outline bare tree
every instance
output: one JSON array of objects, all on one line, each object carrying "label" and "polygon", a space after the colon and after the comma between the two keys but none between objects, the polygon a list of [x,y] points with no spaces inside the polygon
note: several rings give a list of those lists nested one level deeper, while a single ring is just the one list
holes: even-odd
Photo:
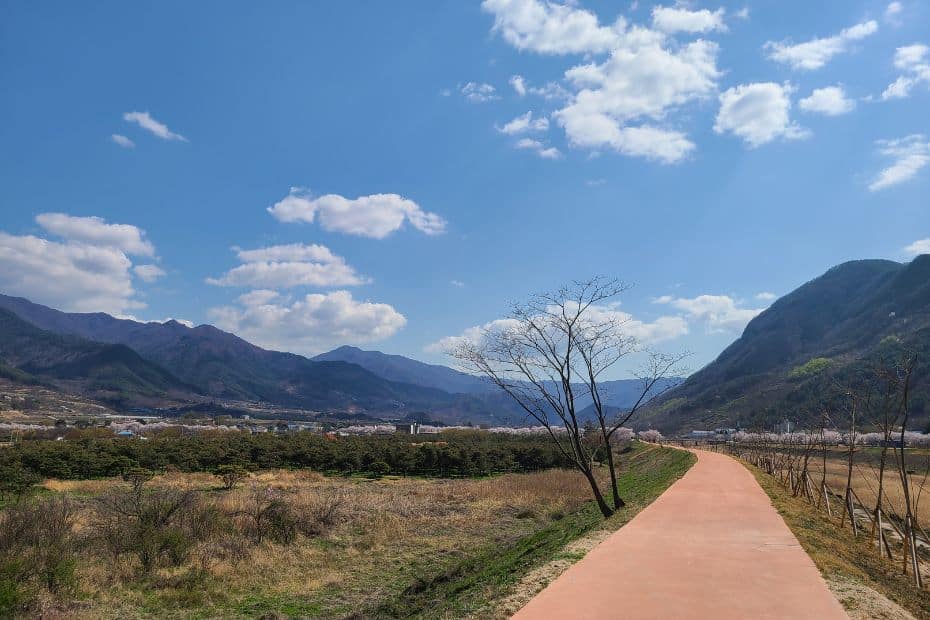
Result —
[{"label": "bare tree", "polygon": [[[609,302],[631,287],[617,280],[596,278],[567,286],[550,293],[535,295],[526,303],[513,305],[509,318],[484,331],[478,339],[462,342],[449,352],[469,371],[486,376],[513,399],[526,414],[544,427],[561,452],[586,478],[602,514],[606,517],[625,504],[619,494],[611,441],[618,430],[655,396],[661,380],[681,371],[678,366],[684,355],[669,356],[646,351],[628,329],[629,317],[611,307]],[[620,360],[637,353],[645,353],[649,360],[640,376],[643,391],[631,409],[620,415],[611,414],[612,409],[605,404],[606,394],[601,385],[603,375]],[[606,502],[594,473],[595,458],[601,448],[605,452],[610,474],[613,508]],[[584,440],[585,428],[576,405],[592,400],[598,441]]]},{"label": "bare tree", "polygon": [[904,572],[906,573],[909,560],[913,573],[915,583],[918,588],[923,588],[922,576],[920,571],[916,529],[917,525],[911,493],[910,471],[907,464],[905,450],[905,441],[907,425],[909,418],[909,399],[910,383],[917,361],[916,355],[906,356],[900,364],[898,370],[902,396],[900,402],[901,421],[900,432],[900,443],[895,449],[897,463],[904,495],[905,512],[903,525],[904,541]]},{"label": "bare tree", "polygon": [[902,391],[901,378],[896,365],[882,359],[874,370],[875,380],[879,385],[881,396],[876,402],[875,416],[881,435],[881,448],[878,467],[878,485],[872,523],[873,531],[876,535],[880,555],[886,555],[890,560],[892,556],[890,547],[885,537],[884,528],[885,475],[889,448],[894,445],[893,434],[899,423],[904,403],[897,400],[904,397]]}]

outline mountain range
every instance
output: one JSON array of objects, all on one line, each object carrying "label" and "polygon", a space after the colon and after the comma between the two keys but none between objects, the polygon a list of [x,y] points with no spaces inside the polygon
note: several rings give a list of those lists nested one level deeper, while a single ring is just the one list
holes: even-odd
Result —
[{"label": "mountain range", "polygon": [[860,260],[840,264],[781,298],[749,322],[740,338],[727,347],[717,359],[659,398],[645,413],[643,422],[669,431],[737,425],[760,428],[787,419],[796,425],[813,424],[825,400],[837,385],[848,385],[853,378],[883,358],[893,357],[906,350],[918,353],[918,364],[911,387],[910,407],[916,429],[925,426],[930,415],[930,255],[922,255],[905,264],[887,260]]},{"label": "mountain range", "polygon": [[[300,355],[266,350],[207,324],[191,328],[175,321],[144,323],[99,313],[66,313],[15,297],[0,295],[0,378],[20,383],[35,383],[94,398],[116,408],[205,403],[213,400],[260,403],[319,414],[387,419],[412,418],[457,424],[526,425],[526,417],[506,396],[483,379],[441,365],[427,364],[401,356],[344,346],[310,359]],[[635,426],[674,431],[721,426],[763,427],[789,417],[796,425],[811,421],[833,386],[847,381],[882,356],[907,347],[930,361],[930,254],[905,264],[884,260],[866,260],[843,263],[781,298],[749,322],[742,335],[708,365],[686,379],[670,378],[656,387],[661,394],[642,413]],[[917,425],[925,424],[930,416],[930,379],[926,361],[917,368],[912,389],[911,409]],[[606,405],[618,411],[629,407],[640,394],[636,379],[602,382]],[[590,418],[590,400],[579,399],[575,406]]]},{"label": "mountain range", "polygon": [[[329,414],[350,414],[389,419],[412,417],[439,422],[508,425],[524,425],[526,416],[504,394],[480,378],[439,365],[427,364],[404,357],[344,346],[311,359],[299,355],[265,350],[208,324],[191,328],[176,321],[146,323],[113,317],[103,313],[65,313],[21,298],[0,295],[0,377],[22,381],[37,381],[94,398],[118,408],[198,402],[213,399],[228,401],[248,401]],[[637,380],[605,382],[606,403],[619,409],[630,405],[639,396]],[[589,400],[580,399],[579,410],[590,405]]]}]

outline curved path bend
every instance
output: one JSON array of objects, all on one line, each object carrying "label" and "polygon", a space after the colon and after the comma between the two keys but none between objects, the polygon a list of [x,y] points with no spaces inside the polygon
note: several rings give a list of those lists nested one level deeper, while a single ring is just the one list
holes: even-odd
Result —
[{"label": "curved path bend", "polygon": [[839,620],[848,618],[811,560],[772,505],[769,498],[744,466],[726,455],[695,450],[698,459],[694,466],[647,508],[567,570],[514,616],[515,620],[592,619],[798,619]]}]

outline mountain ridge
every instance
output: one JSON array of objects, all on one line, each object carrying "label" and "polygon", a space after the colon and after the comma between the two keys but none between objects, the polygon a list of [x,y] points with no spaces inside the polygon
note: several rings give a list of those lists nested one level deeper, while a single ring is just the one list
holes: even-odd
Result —
[{"label": "mountain ridge", "polygon": [[[795,415],[803,422],[818,405],[816,401],[829,391],[830,383],[845,379],[890,351],[890,346],[918,351],[930,350],[930,255],[922,255],[905,264],[881,259],[852,261],[837,265],[774,302],[771,306],[749,322],[741,336],[728,346],[716,359],[657,400],[645,413],[646,419],[668,431],[736,423],[762,425]],[[914,400],[920,422],[930,413],[924,405],[930,381],[924,362],[916,376]],[[815,359],[828,360],[819,364],[821,371],[808,375],[796,371]]]},{"label": "mountain ridge", "polygon": [[486,393],[494,390],[494,386],[487,380],[437,364],[430,364],[402,356],[375,351],[364,350],[350,345],[344,345],[310,359],[314,361],[344,361],[357,364],[386,379],[396,381],[437,388],[453,394],[461,393],[465,394]]},{"label": "mountain ridge", "polygon": [[5,367],[25,374],[18,377],[15,372],[4,372],[6,378],[28,383],[30,379],[41,378],[58,386],[71,382],[83,392],[104,400],[119,402],[158,397],[164,393],[182,396],[197,395],[196,389],[159,366],[143,358],[131,348],[121,344],[98,343],[78,336],[57,334],[38,328],[7,309],[0,307],[0,360]]},{"label": "mountain ridge", "polygon": [[112,317],[104,313],[66,313],[17,297],[0,295],[0,306],[34,326],[52,333],[83,338],[94,342],[123,345],[183,380],[207,397],[241,401],[254,401],[321,412],[355,412],[393,418],[426,413],[441,421],[506,424],[514,420],[511,408],[498,411],[497,403],[485,403],[468,395],[451,394],[437,388],[385,379],[359,365],[339,360],[313,360],[297,354],[266,350],[210,325],[188,327],[175,321],[164,323],[145,323]]}]

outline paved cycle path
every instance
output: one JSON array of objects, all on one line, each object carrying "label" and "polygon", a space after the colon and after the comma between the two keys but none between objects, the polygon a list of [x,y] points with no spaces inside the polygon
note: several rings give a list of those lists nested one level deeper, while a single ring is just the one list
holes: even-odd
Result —
[{"label": "paved cycle path", "polygon": [[749,471],[740,463],[722,454],[695,450],[698,459],[694,466],[647,508],[567,570],[514,616],[515,620],[594,619],[810,619],[827,620],[848,618],[818,571]]}]

